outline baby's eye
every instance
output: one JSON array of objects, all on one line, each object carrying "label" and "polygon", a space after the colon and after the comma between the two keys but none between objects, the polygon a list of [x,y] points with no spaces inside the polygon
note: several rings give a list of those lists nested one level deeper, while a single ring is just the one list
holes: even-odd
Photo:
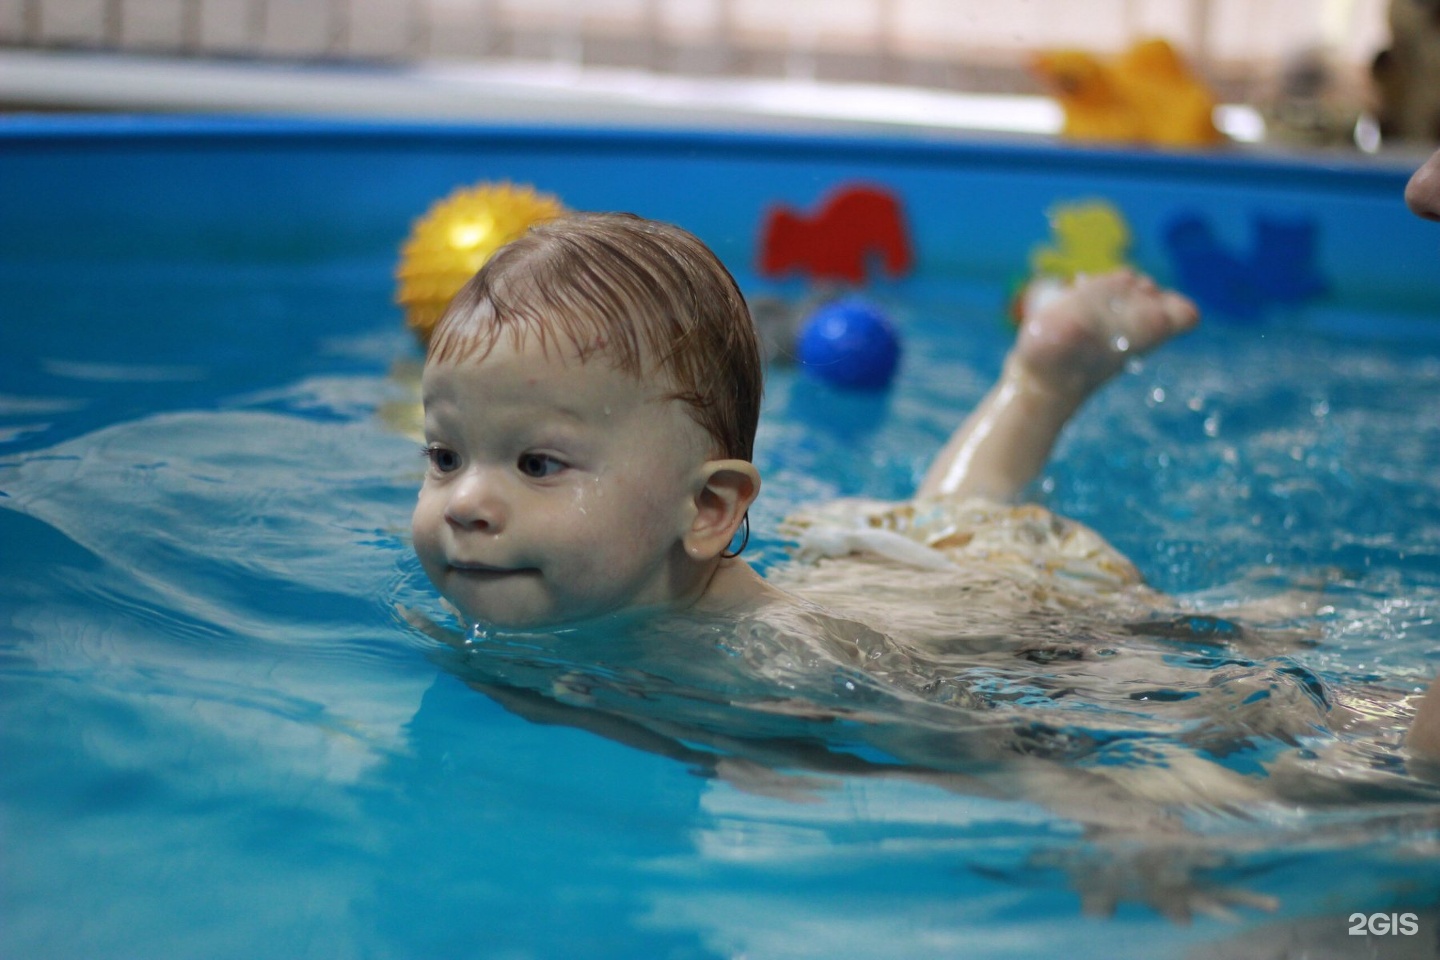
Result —
[{"label": "baby's eye", "polygon": [[553,457],[538,453],[524,453],[517,459],[517,467],[521,473],[529,477],[538,479],[550,476],[564,469],[564,464]]},{"label": "baby's eye", "polygon": [[460,467],[460,456],[454,451],[441,446],[432,444],[424,448],[423,453],[437,472],[444,473],[452,472]]}]

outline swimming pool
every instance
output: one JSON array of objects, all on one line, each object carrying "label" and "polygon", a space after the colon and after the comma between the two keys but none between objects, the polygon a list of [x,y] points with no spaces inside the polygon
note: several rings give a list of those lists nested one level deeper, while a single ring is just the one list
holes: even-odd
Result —
[{"label": "swimming pool", "polygon": [[[1359,788],[1253,818],[1196,810],[1196,835],[1216,855],[1206,878],[1279,898],[1279,910],[1179,925],[1130,900],[1109,920],[1082,914],[1072,875],[1090,849],[1080,825],[1033,802],[953,792],[906,780],[820,775],[817,795],[773,796],[698,776],[692,764],[568,727],[529,723],[482,695],[396,607],[439,611],[406,541],[420,458],[384,412],[412,399],[391,368],[414,351],[390,301],[395,252],[413,217],[456,185],[504,177],[555,192],[576,208],[627,209],[688,225],[718,249],[749,291],[799,296],[800,282],[765,280],[754,269],[759,222],[773,203],[809,208],[839,183],[879,182],[903,199],[917,261],[914,275],[876,285],[906,339],[901,377],[890,395],[859,397],[831,392],[782,367],[772,376],[757,454],[768,484],[754,523],[762,565],[784,554],[774,528],[792,506],[833,495],[904,496],[958,412],[980,397],[1008,341],[1003,302],[1057,202],[1103,196],[1128,217],[1137,263],[1169,280],[1184,271],[1163,243],[1179,217],[1201,216],[1233,267],[1262,214],[1307,228],[1324,293],[1216,320],[1112,386],[1073,424],[1036,493],[1043,503],[1100,529],[1162,589],[1243,598],[1315,578],[1327,581],[1320,644],[1286,653],[1284,663],[1343,688],[1413,690],[1440,666],[1440,235],[1403,211],[1401,167],[1247,157],[1193,158],[1007,145],[718,135],[68,117],[0,123],[0,683],[0,956],[562,957],[1245,956],[1265,948],[1422,950],[1435,943],[1440,880],[1436,793],[1388,745],[1350,755]],[[1416,935],[1350,936],[1353,912],[1417,913]],[[1282,745],[1261,743],[1232,759],[1236,770]]]}]

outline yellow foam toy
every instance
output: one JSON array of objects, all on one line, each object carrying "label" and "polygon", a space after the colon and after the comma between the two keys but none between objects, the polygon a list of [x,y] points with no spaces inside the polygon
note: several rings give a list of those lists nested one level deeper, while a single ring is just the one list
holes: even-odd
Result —
[{"label": "yellow foam toy", "polygon": [[405,308],[407,325],[425,344],[451,299],[499,248],[522,235],[533,224],[562,215],[566,210],[557,198],[526,186],[499,182],[458,189],[436,203],[415,223],[402,251],[396,274],[398,285],[395,301]]},{"label": "yellow foam toy", "polygon": [[1101,199],[1056,205],[1048,211],[1052,234],[1053,245],[1038,247],[1031,254],[1031,269],[1034,274],[1056,277],[1068,282],[1074,280],[1077,275],[1106,273],[1124,265],[1131,238],[1129,227],[1123,215],[1111,204]]},{"label": "yellow foam toy", "polygon": [[1051,229],[1051,244],[1036,247],[1031,251],[1029,276],[1012,290],[1008,311],[1011,322],[1019,327],[1027,316],[1062,294],[1079,276],[1107,273],[1126,265],[1132,233],[1124,216],[1110,203],[1099,199],[1058,204],[1047,211]]},{"label": "yellow foam toy", "polygon": [[1079,140],[1142,143],[1178,146],[1215,144],[1225,139],[1213,123],[1214,95],[1171,46],[1160,38],[1140,42],[1115,58],[1101,58],[1082,50],[1055,50],[1039,53],[1031,61],[1035,73],[1060,103],[1065,115],[1062,136]]}]

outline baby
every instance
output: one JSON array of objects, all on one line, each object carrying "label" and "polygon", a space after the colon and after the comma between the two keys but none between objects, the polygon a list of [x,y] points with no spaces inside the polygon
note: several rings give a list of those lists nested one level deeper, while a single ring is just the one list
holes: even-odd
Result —
[{"label": "baby", "polygon": [[[467,621],[501,630],[546,630],[631,617],[722,624],[737,635],[785,638],[744,655],[759,674],[799,658],[858,671],[931,702],[970,696],[955,684],[954,656],[984,653],[985,644],[1019,645],[1018,670],[1042,661],[1052,673],[1088,654],[1056,647],[1049,627],[1027,637],[1017,613],[1040,611],[1040,623],[1081,622],[1071,633],[1124,638],[1138,624],[1162,635],[1171,627],[1155,620],[1155,609],[1177,609],[1145,586],[1132,566],[1095,533],[1034,507],[1006,507],[1038,473],[1067,419],[1128,361],[1195,325],[1198,313],[1187,299],[1127,270],[1084,280],[1027,319],[994,387],[945,445],[908,504],[841,503],[792,519],[802,560],[763,579],[731,549],[762,486],[751,456],[763,389],[760,350],[746,303],[728,271],[698,239],[677,227],[624,215],[579,215],[544,223],[497,253],[454,299],[429,343],[422,379],[427,472],[413,517],[414,546],[427,575]],[[1289,737],[1324,721],[1304,684],[1283,677],[1294,709],[1271,711]],[[1231,685],[1209,684],[1238,712],[1254,699],[1244,676]],[[926,764],[925,747],[909,742],[899,752]],[[1064,682],[1093,682],[1094,670],[1085,668]],[[1169,669],[1156,657],[1145,668]]]},{"label": "baby", "polygon": [[[792,602],[728,550],[762,484],[751,459],[763,385],[760,352],[745,301],[725,268],[699,240],[677,227],[620,215],[587,215],[545,223],[502,251],[456,296],[429,345],[422,384],[428,472],[414,516],[415,549],[436,587],[470,620],[506,628],[553,626],[636,608],[683,609],[737,616]],[[1068,417],[1127,361],[1196,323],[1196,310],[1187,300],[1131,273],[1087,280],[1025,325],[1000,380],[942,451],[920,487],[919,498],[1010,500],[1037,474]]]}]

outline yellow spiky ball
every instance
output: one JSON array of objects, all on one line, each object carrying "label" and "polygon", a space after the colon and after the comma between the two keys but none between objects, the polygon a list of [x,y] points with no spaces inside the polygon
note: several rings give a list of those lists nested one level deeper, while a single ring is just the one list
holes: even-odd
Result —
[{"label": "yellow spiky ball", "polygon": [[499,248],[522,235],[533,224],[562,215],[565,209],[558,199],[528,186],[499,182],[458,189],[436,203],[415,223],[402,251],[396,274],[397,286],[396,300],[405,310],[407,326],[426,344],[450,300]]}]

